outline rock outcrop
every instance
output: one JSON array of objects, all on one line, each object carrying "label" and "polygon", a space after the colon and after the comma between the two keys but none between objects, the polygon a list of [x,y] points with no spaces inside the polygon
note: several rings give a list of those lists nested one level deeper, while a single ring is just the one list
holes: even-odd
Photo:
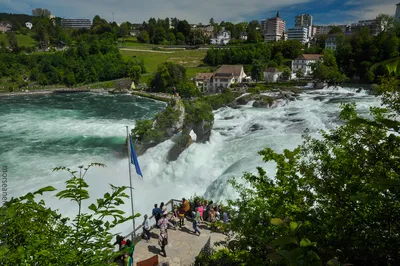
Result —
[{"label": "rock outcrop", "polygon": [[196,142],[199,143],[204,143],[210,140],[211,133],[213,126],[214,121],[210,121],[202,120],[201,122],[195,123],[192,127],[192,129],[197,136]]},{"label": "rock outcrop", "polygon": [[168,152],[167,156],[167,160],[170,161],[176,161],[179,157],[182,152],[190,146],[193,142],[192,138],[191,137],[189,134],[181,134],[183,135],[179,136],[174,145]]}]

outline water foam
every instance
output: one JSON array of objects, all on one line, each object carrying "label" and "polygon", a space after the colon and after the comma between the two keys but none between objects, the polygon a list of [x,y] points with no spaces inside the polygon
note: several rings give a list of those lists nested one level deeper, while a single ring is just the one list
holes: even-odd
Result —
[{"label": "water foam", "polygon": [[[307,129],[315,138],[320,135],[319,130],[329,130],[339,125],[338,112],[341,101],[357,101],[360,113],[366,113],[370,106],[379,106],[379,99],[365,93],[343,88],[329,88],[324,90],[306,90],[297,100],[266,109],[244,106],[238,109],[224,108],[215,111],[215,122],[210,141],[205,144],[193,144],[179,156],[177,161],[168,163],[166,159],[167,153],[173,144],[170,139],[148,150],[139,160],[144,176],[142,181],[132,169],[135,204],[135,211],[143,214],[150,213],[153,204],[175,198],[189,197],[195,194],[204,194],[218,200],[235,197],[235,193],[226,182],[233,177],[240,181],[244,172],[255,172],[257,165],[265,168],[272,177],[275,171],[273,164],[263,162],[257,152],[266,147],[270,147],[279,153],[286,149],[293,149],[302,142],[301,136]],[[108,165],[106,169],[93,169],[87,176],[92,199],[100,197],[109,190],[109,183],[116,185],[129,185],[128,174],[128,163],[126,158],[119,158],[108,149],[99,149],[97,142],[90,152],[88,148],[71,152],[57,150],[53,153],[30,154],[21,146],[11,147],[3,155],[10,169],[10,194],[19,195],[50,184],[61,189],[68,175],[64,173],[52,173],[51,168],[61,165],[72,167],[93,162],[102,162]],[[25,117],[14,110],[0,116],[0,125],[2,129],[0,136],[10,136],[16,132],[26,130],[18,137],[21,142],[48,139],[60,135],[62,139],[81,135],[99,138],[117,137],[125,138],[125,125],[134,125],[134,121],[127,118],[97,117],[95,113],[84,119],[78,119],[84,114],[78,109],[68,109],[64,112],[50,114],[42,113],[34,113],[40,108],[33,105],[33,110],[28,111]],[[66,215],[76,214],[76,207],[69,202],[55,200],[54,195],[46,195],[45,199],[49,206],[57,208]],[[151,102],[130,102],[130,108],[155,110]],[[114,232],[128,232],[133,225],[127,223],[117,228]],[[130,202],[120,207],[130,214]],[[151,116],[146,113],[142,117]]]}]

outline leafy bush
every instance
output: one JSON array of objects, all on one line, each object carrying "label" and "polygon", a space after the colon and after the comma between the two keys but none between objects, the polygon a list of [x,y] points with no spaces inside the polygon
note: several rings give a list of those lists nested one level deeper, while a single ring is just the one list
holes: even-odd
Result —
[{"label": "leafy bush", "polygon": [[139,215],[124,217],[125,212],[118,208],[124,203],[124,199],[129,198],[123,191],[128,187],[116,187],[111,185],[113,192],[105,193],[103,198],[100,198],[88,207],[89,213],[84,213],[81,207],[84,202],[89,199],[88,185],[84,179],[87,172],[92,166],[104,167],[104,164],[92,163],[85,168],[81,167],[79,171],[73,171],[65,167],[57,167],[53,171],[67,171],[72,177],[66,181],[66,189],[55,195],[60,199],[66,199],[75,204],[78,211],[76,216],[72,221],[46,206],[44,201],[36,199],[36,196],[49,192],[55,191],[54,187],[48,186],[37,191],[18,198],[13,198],[1,207],[0,223],[2,230],[0,238],[2,245],[0,249],[0,259],[3,265],[38,265],[66,265],[106,265],[111,263],[115,257],[120,257],[120,253],[114,251],[115,247],[111,244],[113,236],[110,231],[118,225],[139,216]]},{"label": "leafy bush", "polygon": [[210,104],[214,111],[220,108],[228,105],[232,103],[240,94],[235,92],[233,92],[229,89],[225,89],[222,93],[203,97],[203,99]]}]

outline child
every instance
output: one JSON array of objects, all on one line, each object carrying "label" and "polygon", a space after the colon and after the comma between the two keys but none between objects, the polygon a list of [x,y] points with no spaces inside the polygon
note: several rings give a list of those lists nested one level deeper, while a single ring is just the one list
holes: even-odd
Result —
[{"label": "child", "polygon": [[131,257],[126,253],[125,252],[124,257],[125,266],[131,266],[133,265],[133,261],[132,257]]}]

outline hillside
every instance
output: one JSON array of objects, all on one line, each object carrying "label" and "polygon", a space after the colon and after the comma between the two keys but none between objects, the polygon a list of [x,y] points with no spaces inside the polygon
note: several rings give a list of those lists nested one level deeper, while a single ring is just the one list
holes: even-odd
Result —
[{"label": "hillside", "polygon": [[33,18],[31,15],[23,14],[14,14],[4,13],[0,13],[0,21],[5,21],[11,23],[11,24],[18,23],[22,26],[23,25],[27,22],[31,22]]},{"label": "hillside", "polygon": [[[27,35],[20,34],[16,34],[17,39],[18,41],[18,45],[21,46],[27,46],[25,47],[35,46],[36,44],[36,42],[31,36]],[[8,46],[8,39],[6,34],[0,34],[0,43],[3,42]]]}]

